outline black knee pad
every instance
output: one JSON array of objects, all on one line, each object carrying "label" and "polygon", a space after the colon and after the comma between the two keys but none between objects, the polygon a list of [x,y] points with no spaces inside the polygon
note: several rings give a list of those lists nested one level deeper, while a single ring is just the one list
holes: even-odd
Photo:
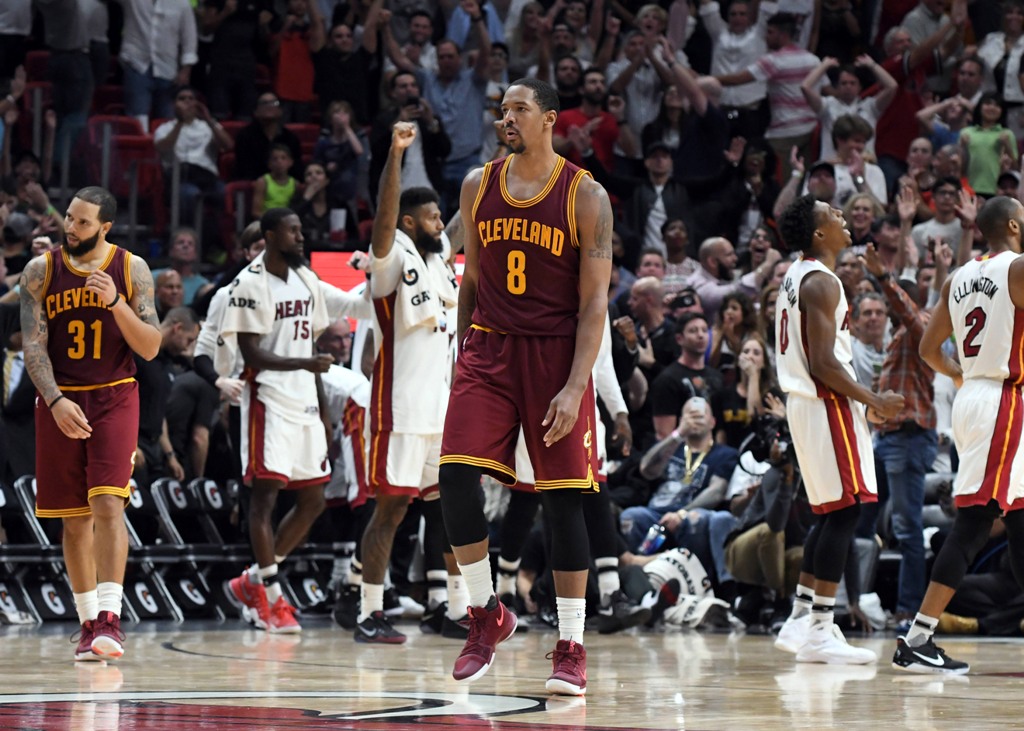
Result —
[{"label": "black knee pad", "polygon": [[990,501],[987,505],[965,507],[958,510],[950,534],[946,539],[935,560],[932,571],[931,580],[948,587],[957,588],[968,568],[988,539],[992,524],[1000,511],[996,501]]},{"label": "black knee pad", "polygon": [[859,503],[828,513],[821,525],[820,533],[814,553],[814,575],[816,580],[837,583],[841,580],[846,566],[847,555],[859,520],[860,510]]},{"label": "black knee pad", "polygon": [[488,527],[481,500],[480,480],[482,473],[480,468],[464,464],[441,464],[439,471],[439,492],[445,528],[450,544],[457,547],[477,543],[488,538]]},{"label": "black knee pad", "polygon": [[540,503],[540,494],[535,492],[529,492],[518,490],[511,490],[508,508],[502,521],[500,532],[500,557],[510,561],[515,561],[520,559],[524,545],[533,527]]},{"label": "black knee pad", "polygon": [[618,556],[618,530],[612,515],[610,498],[607,489],[603,489],[599,492],[590,492],[582,494],[582,505],[593,558],[609,558]]},{"label": "black knee pad", "polygon": [[549,527],[551,538],[551,549],[550,564],[553,571],[579,571],[588,570],[590,563],[589,539],[583,514],[582,495],[580,491],[571,489],[548,490],[541,493],[545,519]]}]

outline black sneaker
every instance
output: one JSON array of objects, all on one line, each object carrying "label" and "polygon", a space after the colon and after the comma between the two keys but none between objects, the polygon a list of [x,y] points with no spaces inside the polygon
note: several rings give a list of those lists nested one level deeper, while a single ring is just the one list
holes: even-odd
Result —
[{"label": "black sneaker", "polygon": [[346,585],[339,590],[332,612],[332,617],[336,624],[347,630],[354,630],[356,626],[360,602],[360,590],[358,586],[352,585]]},{"label": "black sneaker", "polygon": [[366,619],[356,625],[354,632],[354,638],[356,642],[388,644],[402,644],[407,640],[406,636],[394,629],[389,620],[383,611],[378,610],[374,612]]},{"label": "black sneaker", "polygon": [[420,629],[423,634],[441,634],[445,624],[448,602],[442,602],[427,609],[424,613],[420,623]]},{"label": "black sneaker", "polygon": [[469,632],[468,626],[469,622],[469,616],[467,614],[458,620],[454,620],[444,614],[442,625],[441,634],[445,638],[468,640]]},{"label": "black sneaker", "polygon": [[957,675],[966,674],[969,670],[969,664],[949,658],[942,649],[935,645],[932,637],[928,638],[927,642],[919,646],[910,646],[903,636],[897,638],[897,649],[893,657],[892,665],[895,669],[913,673],[927,673]]},{"label": "black sneaker", "polygon": [[621,590],[617,590],[610,597],[609,605],[600,607],[598,618],[598,633],[603,634],[611,634],[647,622],[651,616],[651,609],[636,602],[629,597]]},{"label": "black sneaker", "polygon": [[681,583],[676,579],[671,579],[662,585],[658,592],[656,603],[652,609],[650,618],[646,624],[652,628],[662,617],[667,609],[675,605],[678,601],[681,590]]}]

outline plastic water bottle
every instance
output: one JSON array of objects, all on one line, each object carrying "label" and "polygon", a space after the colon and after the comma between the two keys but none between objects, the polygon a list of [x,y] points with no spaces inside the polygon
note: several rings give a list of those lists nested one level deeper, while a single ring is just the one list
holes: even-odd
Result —
[{"label": "plastic water bottle", "polygon": [[662,545],[666,538],[665,526],[657,524],[651,526],[639,548],[639,553],[643,555],[650,555],[656,552]]}]

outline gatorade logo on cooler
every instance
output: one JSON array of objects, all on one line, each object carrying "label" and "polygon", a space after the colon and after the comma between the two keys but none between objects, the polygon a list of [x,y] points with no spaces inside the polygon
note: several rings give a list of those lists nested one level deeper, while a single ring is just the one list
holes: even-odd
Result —
[{"label": "gatorade logo on cooler", "polygon": [[147,611],[154,614],[159,611],[159,607],[149,591],[145,583],[140,581],[135,586],[135,592],[138,599],[143,608]]},{"label": "gatorade logo on cooler", "polygon": [[67,610],[59,594],[52,583],[43,583],[40,589],[43,599],[48,608],[55,614],[60,615],[65,615]]}]

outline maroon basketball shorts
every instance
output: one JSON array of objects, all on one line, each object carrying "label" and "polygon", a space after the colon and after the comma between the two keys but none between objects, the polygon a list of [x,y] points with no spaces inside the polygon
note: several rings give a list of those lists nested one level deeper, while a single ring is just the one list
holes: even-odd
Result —
[{"label": "maroon basketball shorts", "polygon": [[92,429],[91,436],[86,439],[70,439],[60,430],[42,399],[36,398],[35,421],[37,448],[36,470],[37,490],[36,514],[40,517],[79,517],[91,514],[89,499],[97,495],[110,494],[128,499],[139,432],[139,398],[137,381],[133,381],[83,391],[65,390],[64,397],[78,404]]},{"label": "maroon basketball shorts", "polygon": [[515,450],[521,423],[535,474],[535,485],[538,490],[565,488],[598,490],[594,392],[591,380],[580,403],[577,421],[572,431],[553,445],[545,446],[543,439],[549,428],[542,424],[552,400],[567,383],[575,351],[575,338],[509,335],[473,328],[467,334],[460,352],[446,418],[440,464],[456,463],[474,465],[504,484],[511,485],[516,483]]}]

